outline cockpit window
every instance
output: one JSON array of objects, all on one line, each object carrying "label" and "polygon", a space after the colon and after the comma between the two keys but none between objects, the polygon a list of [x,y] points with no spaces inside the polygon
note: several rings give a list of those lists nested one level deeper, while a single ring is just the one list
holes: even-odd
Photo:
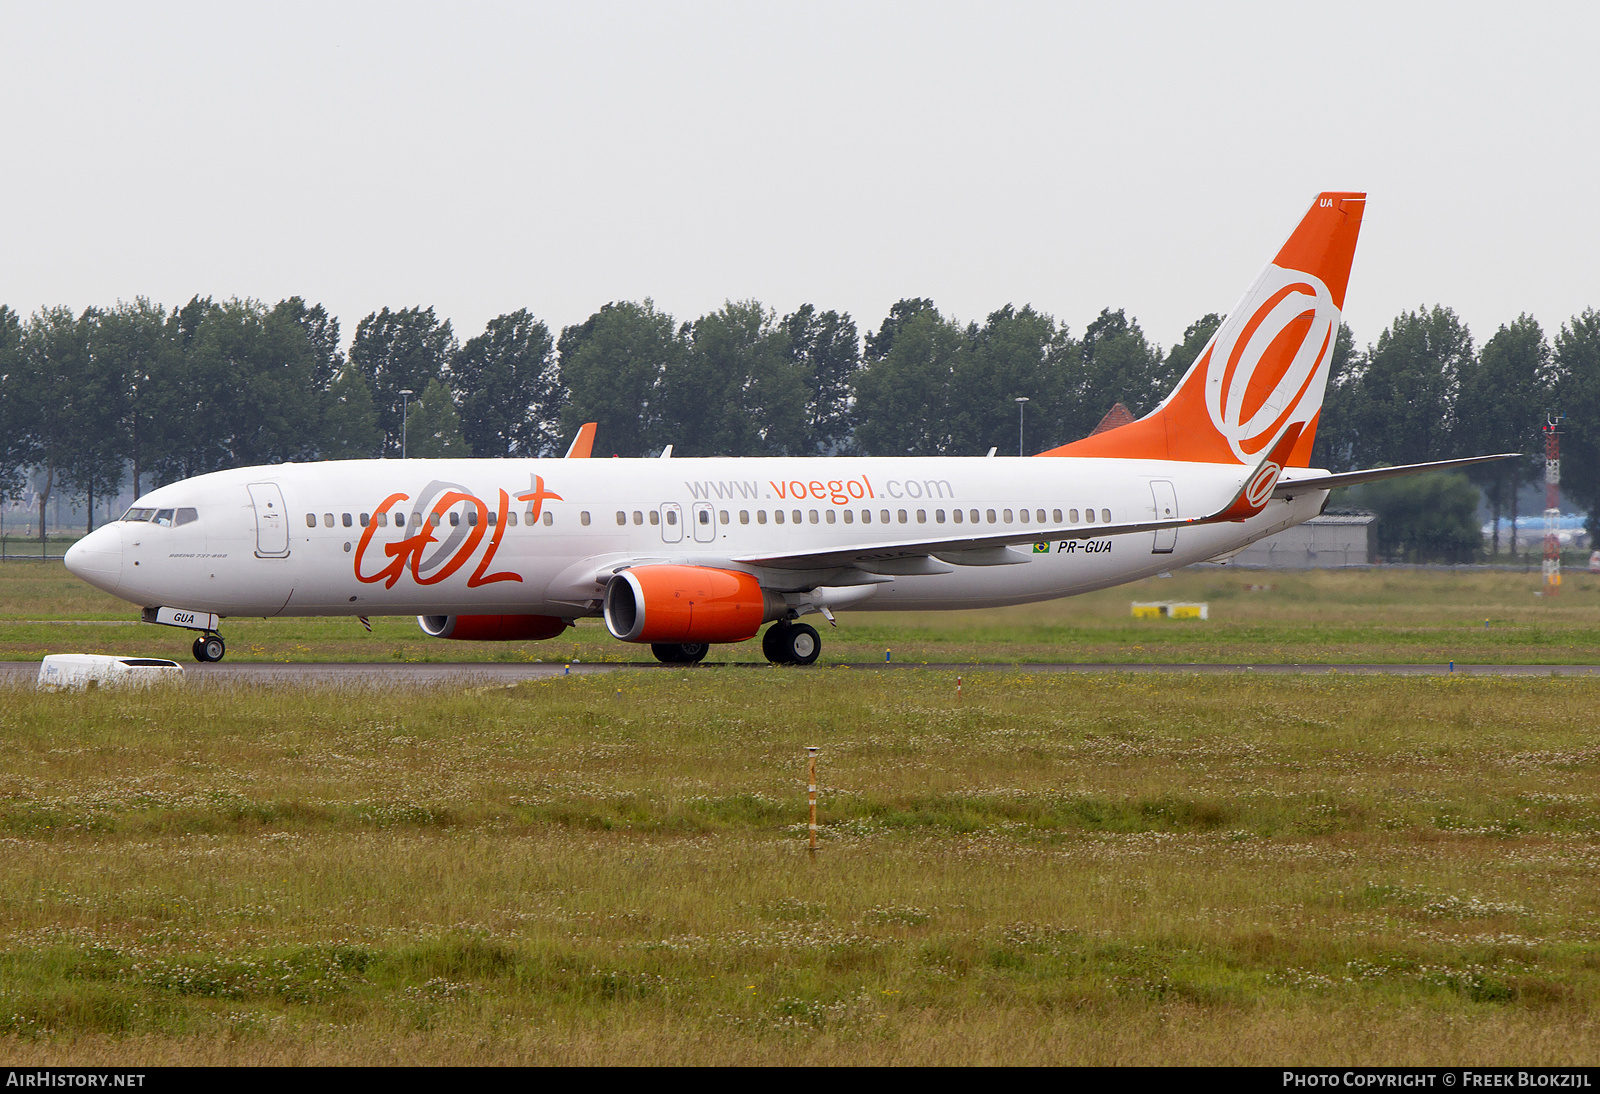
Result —
[{"label": "cockpit window", "polygon": [[130,508],[121,520],[132,522],[148,522],[155,514],[156,510],[145,508]]},{"label": "cockpit window", "polygon": [[164,527],[172,527],[174,519],[174,509],[162,509],[155,512],[154,522],[157,526]]},{"label": "cockpit window", "polygon": [[196,521],[198,517],[196,508],[177,508],[174,521],[175,525],[180,526]]}]

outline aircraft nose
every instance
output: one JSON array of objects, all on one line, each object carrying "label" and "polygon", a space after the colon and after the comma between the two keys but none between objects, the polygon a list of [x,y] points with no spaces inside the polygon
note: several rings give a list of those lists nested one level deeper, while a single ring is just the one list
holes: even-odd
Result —
[{"label": "aircraft nose", "polygon": [[122,533],[119,527],[113,525],[103,527],[77,541],[65,552],[64,563],[69,572],[97,587],[109,592],[114,591],[120,582],[123,565]]}]

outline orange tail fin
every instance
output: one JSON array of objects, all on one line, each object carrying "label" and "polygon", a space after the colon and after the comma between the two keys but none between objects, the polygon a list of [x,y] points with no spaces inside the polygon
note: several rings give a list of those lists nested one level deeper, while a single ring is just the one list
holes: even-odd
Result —
[{"label": "orange tail fin", "polygon": [[1045,456],[1082,456],[1156,459],[1253,465],[1295,426],[1299,427],[1287,465],[1308,466],[1365,202],[1363,193],[1327,192],[1319,195],[1294,232],[1221,326],[1172,393],[1157,408],[1140,420],[1040,453]]}]

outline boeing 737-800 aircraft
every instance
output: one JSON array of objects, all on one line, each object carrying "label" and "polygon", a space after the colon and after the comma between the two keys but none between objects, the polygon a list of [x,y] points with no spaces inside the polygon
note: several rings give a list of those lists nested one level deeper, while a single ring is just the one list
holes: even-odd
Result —
[{"label": "boeing 737-800 aircraft", "polygon": [[369,460],[264,466],[218,472],[160,487],[70,549],[65,564],[79,578],[142,607],[145,621],[198,630],[195,658],[214,662],[225,654],[219,621],[228,616],[416,615],[425,633],[443,639],[526,641],[556,637],[579,618],[600,616],[615,639],[647,644],[662,662],[697,662],[712,644],[748,641],[768,622],[762,651],[774,663],[811,664],[820,652],[819,634],[800,617],[843,610],[940,610],[999,606],[1069,596],[1222,556],[1319,514],[1333,487],[1500,456],[1334,475],[1308,466],[1365,200],[1363,193],[1322,193],[1168,398],[1142,419],[1016,463],[994,458],[826,458],[586,459],[595,431],[586,425],[564,459]]}]

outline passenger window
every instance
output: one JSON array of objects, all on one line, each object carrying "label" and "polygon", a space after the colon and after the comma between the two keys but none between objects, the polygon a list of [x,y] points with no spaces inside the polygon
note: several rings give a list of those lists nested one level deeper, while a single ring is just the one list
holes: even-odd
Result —
[{"label": "passenger window", "polygon": [[1079,514],[1077,509],[1070,509],[1068,515],[1068,522],[1075,524],[1079,522]]},{"label": "passenger window", "polygon": [[1101,516],[1103,523],[1110,523],[1112,519],[1111,512],[1109,509],[1101,509]]},{"label": "passenger window", "polygon": [[774,523],[780,525],[785,523],[785,511],[781,510],[775,510],[773,515]]},{"label": "passenger window", "polygon": [[507,523],[509,527],[516,527],[518,524],[518,513],[512,509],[507,512]]},{"label": "passenger window", "polygon": [[333,513],[324,513],[323,518],[324,526],[330,528],[335,527],[335,519]]},{"label": "passenger window", "polygon": [[987,520],[990,524],[996,523],[997,517],[995,510],[986,510]]},{"label": "passenger window", "polygon": [[898,523],[904,524],[908,522],[907,511],[903,510],[898,510]]},{"label": "passenger window", "polygon": [[1053,519],[1054,523],[1059,524],[1063,522],[1063,515],[1061,510],[1055,509],[1053,512]]},{"label": "passenger window", "polygon": [[750,522],[750,515],[748,510],[740,510],[739,518],[741,525],[748,525]]},{"label": "passenger window", "polygon": [[341,516],[341,522],[343,527],[353,527],[353,522],[351,514],[347,513],[343,513]]},{"label": "passenger window", "polygon": [[306,513],[306,523],[308,528],[316,528],[316,518],[314,513]]},{"label": "passenger window", "polygon": [[487,522],[490,527],[496,527],[498,523],[498,514],[492,510],[487,513]]},{"label": "passenger window", "polygon": [[478,519],[479,514],[475,506],[466,511],[466,521],[469,526],[477,526],[479,522]]},{"label": "passenger window", "polygon": [[916,511],[916,519],[918,524],[926,523],[927,519],[926,510],[920,509]]},{"label": "passenger window", "polygon": [[862,511],[861,520],[863,524],[872,524],[872,511],[868,509]]},{"label": "passenger window", "polygon": [[660,515],[658,511],[653,510],[649,512],[649,523],[653,526],[659,525],[660,521]]},{"label": "passenger window", "polygon": [[625,511],[616,511],[616,524],[619,526],[626,526],[627,519]]},{"label": "passenger window", "polygon": [[580,524],[583,526],[589,526],[591,522],[591,517],[589,511],[580,511]]},{"label": "passenger window", "polygon": [[975,509],[969,510],[969,519],[971,523],[979,523],[980,519],[979,510]]},{"label": "passenger window", "polygon": [[164,527],[171,527],[173,524],[174,510],[170,509],[163,509],[157,511],[154,522],[159,526]]},{"label": "passenger window", "polygon": [[418,511],[413,511],[410,515],[410,526],[413,528],[419,528],[422,523],[422,514],[419,509]]},{"label": "passenger window", "polygon": [[553,526],[553,513],[549,511],[543,512],[543,523],[547,526]]},{"label": "passenger window", "polygon": [[825,514],[826,523],[833,524],[836,522],[837,518],[835,511],[830,509]]},{"label": "passenger window", "polygon": [[1094,523],[1095,519],[1095,513],[1093,509],[1085,509],[1085,523]]},{"label": "passenger window", "polygon": [[853,523],[853,511],[847,509],[843,511],[843,517],[844,523],[849,524]]},{"label": "passenger window", "polygon": [[359,522],[361,527],[367,527],[370,522],[370,516],[366,513],[361,513],[359,516]]},{"label": "passenger window", "polygon": [[452,511],[448,514],[450,526],[459,526],[460,522],[460,514],[454,511]]},{"label": "passenger window", "polygon": [[813,509],[809,511],[809,519],[810,523],[815,524],[819,522],[819,511]]},{"label": "passenger window", "polygon": [[379,512],[374,519],[378,527],[387,527],[388,523],[388,514],[385,512]]},{"label": "passenger window", "polygon": [[677,517],[678,513],[674,510],[668,510],[666,514],[666,521],[669,526],[676,526],[678,522]]},{"label": "passenger window", "polygon": [[197,510],[193,508],[180,508],[176,510],[174,523],[177,527],[197,520]]},{"label": "passenger window", "polygon": [[944,510],[940,509],[935,511],[935,517],[936,523],[944,523],[946,519],[946,515]]},{"label": "passenger window", "polygon": [[442,520],[442,516],[439,512],[430,513],[430,519],[433,526],[437,528],[441,526]]},{"label": "passenger window", "polygon": [[1013,512],[1009,509],[1005,509],[1002,514],[1004,523],[1011,523],[1013,519]]},{"label": "passenger window", "polygon": [[1036,511],[1036,518],[1039,523],[1046,523],[1046,515],[1045,510],[1041,509]]},{"label": "passenger window", "polygon": [[880,523],[887,524],[891,521],[890,511],[886,510],[880,510]]},{"label": "passenger window", "polygon": [[802,521],[802,514],[800,510],[792,510],[792,522],[799,525]]},{"label": "passenger window", "polygon": [[765,525],[767,522],[767,514],[765,510],[758,510],[756,514],[756,521],[758,525]]},{"label": "passenger window", "polygon": [[1019,511],[1019,515],[1021,523],[1029,523],[1030,519],[1029,511],[1025,509]]},{"label": "passenger window", "polygon": [[698,523],[702,525],[709,525],[711,522],[711,516],[710,511],[702,510],[697,513]]},{"label": "passenger window", "polygon": [[728,511],[724,510],[720,512],[720,523],[726,525],[730,523],[730,515]]},{"label": "passenger window", "polygon": [[[641,525],[643,522],[642,513],[639,511],[634,511],[632,519],[634,525]],[[653,519],[651,523],[655,523]]]},{"label": "passenger window", "polygon": [[953,522],[959,524],[963,522],[963,511],[957,509],[952,511]]}]

